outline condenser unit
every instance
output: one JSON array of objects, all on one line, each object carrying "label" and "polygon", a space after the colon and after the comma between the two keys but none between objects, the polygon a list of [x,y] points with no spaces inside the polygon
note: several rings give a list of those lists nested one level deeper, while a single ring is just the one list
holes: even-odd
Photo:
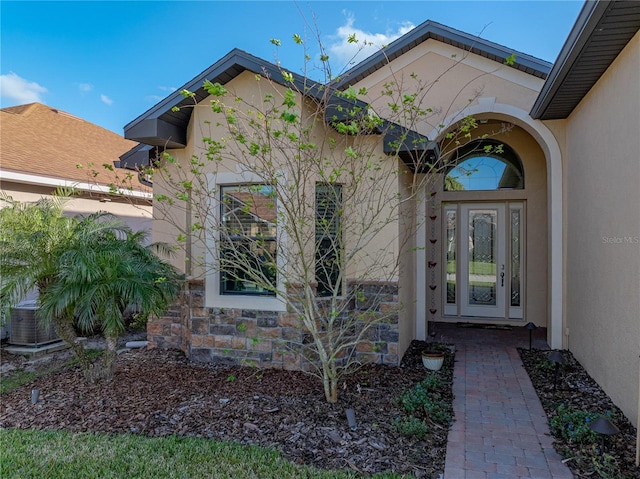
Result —
[{"label": "condenser unit", "polygon": [[10,344],[28,346],[38,346],[54,342],[60,339],[56,333],[53,322],[46,326],[36,318],[36,314],[38,306],[36,301],[22,302],[11,310]]}]

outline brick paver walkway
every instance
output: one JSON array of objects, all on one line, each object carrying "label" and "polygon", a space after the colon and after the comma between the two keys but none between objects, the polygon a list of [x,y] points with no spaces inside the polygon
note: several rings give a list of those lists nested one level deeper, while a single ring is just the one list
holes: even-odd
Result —
[{"label": "brick paver walkway", "polygon": [[[553,449],[546,416],[518,354],[516,347],[528,347],[528,332],[520,328],[511,331],[467,329],[445,325],[439,327],[438,333],[444,333],[446,340],[456,344],[456,359],[453,384],[455,421],[448,435],[448,440],[444,479],[517,479],[521,478],[568,479],[574,477],[568,467],[562,463],[561,458]],[[548,347],[539,332],[533,347]]]}]

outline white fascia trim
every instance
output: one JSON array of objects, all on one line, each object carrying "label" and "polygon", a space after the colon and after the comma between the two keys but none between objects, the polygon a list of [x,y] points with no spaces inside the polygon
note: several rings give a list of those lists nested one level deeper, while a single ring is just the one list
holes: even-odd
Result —
[{"label": "white fascia trim", "polygon": [[[11,171],[0,170],[0,180],[11,181],[19,183],[41,186],[62,187],[68,187],[86,191],[108,194],[113,194],[108,186],[79,182],[70,181],[65,179],[19,173]],[[140,191],[128,190],[119,188],[115,194],[130,197],[145,199],[151,199],[154,194]]]},{"label": "white fascia trim", "polygon": [[[427,53],[433,53],[455,62],[459,62],[464,65],[535,91],[539,92],[544,84],[544,80],[511,67],[456,47],[442,43],[434,39],[429,39],[420,45],[394,59],[386,68],[382,67],[359,82],[363,84],[372,85],[382,81],[389,76],[389,67],[395,72],[402,72],[411,64],[421,60]],[[455,71],[447,74],[455,75]]]},{"label": "white fascia trim", "polygon": [[513,123],[528,132],[537,142],[545,154],[547,166],[548,236],[548,311],[549,317],[548,332],[548,343],[552,349],[560,349],[564,347],[563,321],[564,309],[563,283],[564,279],[564,253],[563,230],[564,226],[563,211],[563,175],[561,150],[554,135],[541,120],[535,120],[525,111],[512,105],[496,103],[494,98],[479,99],[478,105],[473,105],[451,115],[444,122],[445,127],[440,130],[434,129],[428,136],[437,141],[439,134],[443,133],[458,120],[468,115],[475,116],[487,113],[491,114],[491,118],[504,120]]},{"label": "white fascia trim", "polygon": [[[207,274],[205,281],[205,306],[213,308],[241,309],[275,311],[283,312],[287,310],[286,304],[281,296],[272,297],[249,295],[220,295],[220,284],[219,271],[210,268],[211,272]],[[216,191],[219,185],[235,185],[264,183],[264,179],[254,173],[246,171],[239,171],[235,173],[227,172],[207,175],[207,183],[209,191]],[[215,198],[209,198],[208,211],[212,212],[206,230],[206,241],[208,246],[206,250],[206,265],[215,265],[216,246],[219,239],[219,234],[214,225],[218,221],[220,213]],[[277,228],[277,247],[279,252],[283,251],[286,244],[286,235],[282,228]],[[285,259],[281,253],[277,257],[278,269],[282,270],[285,266]],[[286,286],[283,277],[278,277],[278,291],[285,291]],[[280,209],[281,205],[275,206]]]}]

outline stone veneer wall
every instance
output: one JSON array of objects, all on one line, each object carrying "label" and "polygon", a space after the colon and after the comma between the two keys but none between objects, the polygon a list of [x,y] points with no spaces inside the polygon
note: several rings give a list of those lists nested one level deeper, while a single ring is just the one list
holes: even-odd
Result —
[{"label": "stone veneer wall", "polygon": [[[304,339],[303,329],[294,313],[255,310],[210,308],[204,307],[204,281],[192,281],[180,298],[180,306],[175,306],[162,317],[150,319],[147,325],[149,348],[180,349],[193,361],[238,365],[242,364],[263,367],[272,367],[298,370],[306,368],[305,361],[297,351]],[[358,360],[376,363],[394,365],[399,364],[398,337],[398,315],[394,314],[393,320],[373,326],[356,348],[356,356]],[[383,285],[386,294],[380,295],[380,284],[359,285],[364,295],[363,307],[371,307],[371,301],[377,301],[375,308],[384,311],[398,310],[397,285]]]}]

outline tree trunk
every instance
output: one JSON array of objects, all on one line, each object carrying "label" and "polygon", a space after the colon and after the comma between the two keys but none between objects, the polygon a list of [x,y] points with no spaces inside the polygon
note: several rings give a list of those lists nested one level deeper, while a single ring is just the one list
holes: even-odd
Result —
[{"label": "tree trunk", "polygon": [[113,337],[111,336],[105,335],[106,347],[103,359],[103,365],[105,374],[104,379],[111,380],[113,376],[115,368],[115,362],[117,350],[117,344],[118,336]]},{"label": "tree trunk", "polygon": [[323,363],[323,383],[325,398],[329,403],[336,403],[338,399],[338,383],[337,373],[336,369],[335,362],[329,362],[327,363]]},{"label": "tree trunk", "polygon": [[87,381],[95,383],[101,380],[109,381],[112,380],[114,374],[117,342],[118,337],[110,337],[105,335],[105,339],[106,347],[104,352],[102,361],[97,362],[91,365],[87,371],[85,371],[85,377]]},{"label": "tree trunk", "polygon": [[56,333],[70,346],[82,369],[85,374],[90,369],[91,365],[83,343],[80,342],[72,323],[73,322],[66,318],[60,318],[55,320]]}]

